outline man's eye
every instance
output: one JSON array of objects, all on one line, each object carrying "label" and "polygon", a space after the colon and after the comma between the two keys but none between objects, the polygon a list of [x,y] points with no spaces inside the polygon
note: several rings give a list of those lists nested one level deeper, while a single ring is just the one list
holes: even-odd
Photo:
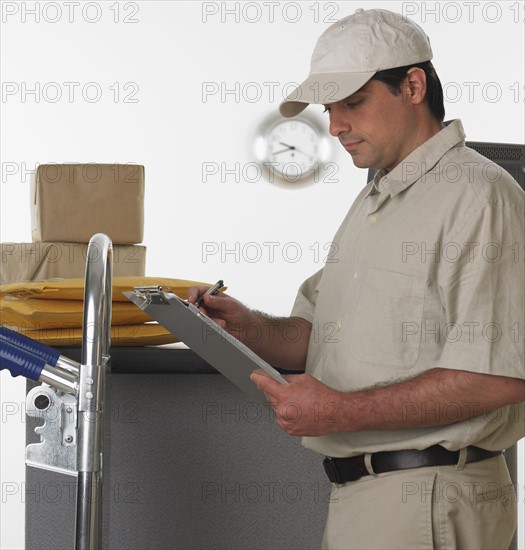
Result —
[{"label": "man's eye", "polygon": [[351,109],[353,109],[360,105],[362,101],[363,100],[359,100],[359,101],[352,102],[348,102],[344,105],[347,107]]}]

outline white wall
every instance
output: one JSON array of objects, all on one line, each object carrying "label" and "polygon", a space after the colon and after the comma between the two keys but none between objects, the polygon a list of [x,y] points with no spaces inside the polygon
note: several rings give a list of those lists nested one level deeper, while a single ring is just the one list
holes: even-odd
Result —
[{"label": "white wall", "polygon": [[[267,114],[274,112],[289,83],[299,81],[307,75],[310,54],[317,38],[330,22],[362,7],[383,7],[409,15],[429,33],[435,54],[434,63],[445,87],[447,118],[461,117],[470,140],[524,143],[523,114],[523,2],[299,2],[194,2],[172,1],[125,2],[2,2],[1,64],[3,81],[1,147],[2,162],[0,240],[26,243],[30,238],[28,171],[45,162],[133,162],[145,164],[147,186],[145,240],[148,250],[147,274],[210,281],[224,278],[233,294],[252,306],[277,314],[288,314],[300,281],[322,266],[313,251],[328,244],[351,202],[366,181],[366,172],[355,169],[343,150],[335,149],[333,160],[338,164],[334,180],[296,190],[278,187],[261,180],[255,182],[235,181],[235,174],[221,172],[202,181],[203,163],[215,162],[233,170],[237,162],[241,173],[252,159],[251,146],[254,129]],[[0,547],[8,549],[23,548],[23,422],[24,383],[2,372],[0,394],[2,404],[1,457]],[[214,241],[221,252],[239,247],[240,254],[208,256],[203,262],[203,245]],[[238,89],[238,94],[202,96],[204,83],[221,91]],[[243,249],[247,243],[257,243],[263,255],[258,262],[249,262],[255,249]],[[296,263],[282,255],[290,244],[302,254]],[[276,242],[274,262],[264,242]],[[37,97],[23,91],[40,87]],[[63,98],[53,103],[58,90]],[[93,99],[98,88],[101,98]]]}]

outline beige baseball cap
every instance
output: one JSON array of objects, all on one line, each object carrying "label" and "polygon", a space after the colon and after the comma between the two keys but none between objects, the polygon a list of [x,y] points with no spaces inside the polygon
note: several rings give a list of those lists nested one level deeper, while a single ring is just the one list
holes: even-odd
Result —
[{"label": "beige baseball cap", "polygon": [[387,10],[372,9],[368,10],[358,9],[354,14],[346,17],[331,25],[319,38],[312,56],[309,77],[282,101],[279,108],[281,115],[285,117],[293,117],[305,109],[310,103],[319,104],[330,104],[350,96],[360,88],[379,71],[429,61],[433,56],[429,38],[419,26],[405,17]]}]

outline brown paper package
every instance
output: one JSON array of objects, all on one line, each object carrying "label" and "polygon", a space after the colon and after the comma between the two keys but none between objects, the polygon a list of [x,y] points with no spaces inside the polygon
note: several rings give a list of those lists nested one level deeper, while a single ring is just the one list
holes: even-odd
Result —
[{"label": "brown paper package", "polygon": [[[0,270],[0,285],[23,281],[33,281],[57,278],[71,279],[72,278],[85,278],[87,251],[88,244],[83,243],[45,242],[38,243],[1,243]],[[113,273],[114,277],[127,276],[145,276],[146,247],[141,245],[113,245]]]},{"label": "brown paper package", "polygon": [[31,186],[32,242],[53,241],[87,243],[94,234],[103,233],[109,236],[114,244],[142,243],[143,239],[144,215],[144,166],[133,164],[45,164],[39,165]]}]

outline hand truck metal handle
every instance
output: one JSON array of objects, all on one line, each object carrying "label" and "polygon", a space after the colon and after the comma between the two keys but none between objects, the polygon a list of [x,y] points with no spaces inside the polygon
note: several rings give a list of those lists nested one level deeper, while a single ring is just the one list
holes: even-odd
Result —
[{"label": "hand truck metal handle", "polygon": [[83,339],[81,362],[79,374],[77,471],[78,469],[77,490],[76,536],[75,546],[76,550],[99,550],[102,545],[102,464],[103,428],[103,408],[105,381],[105,367],[110,346],[111,309],[112,301],[112,242],[106,235],[97,234],[92,237],[88,246],[84,300]]}]

